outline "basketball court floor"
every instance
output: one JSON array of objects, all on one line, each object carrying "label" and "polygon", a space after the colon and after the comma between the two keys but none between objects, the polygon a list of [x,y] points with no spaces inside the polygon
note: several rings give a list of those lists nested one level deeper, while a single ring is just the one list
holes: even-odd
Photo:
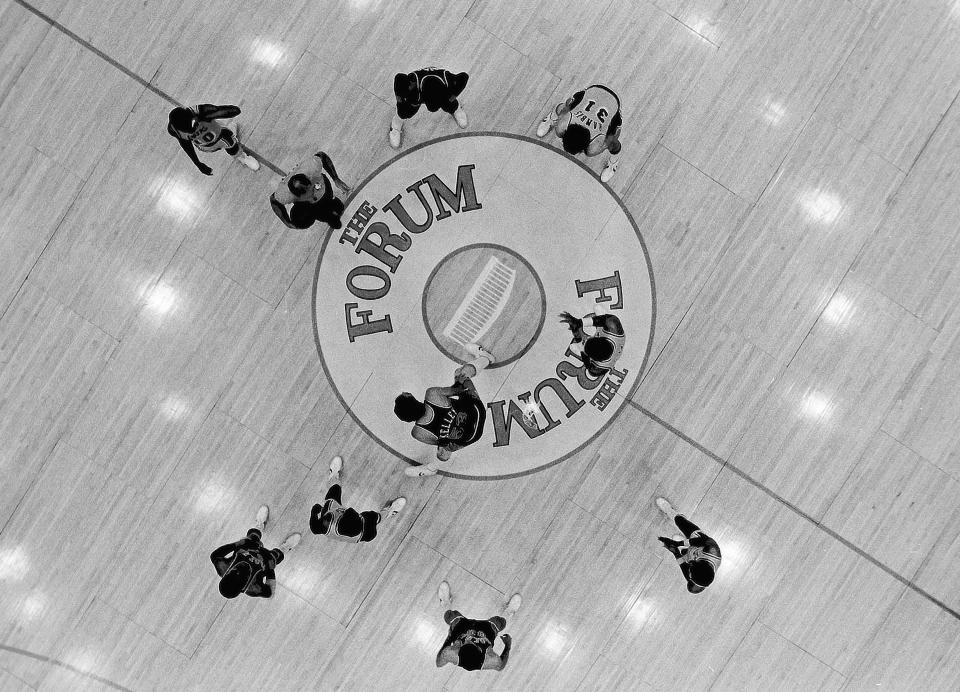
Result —
[{"label": "basketball court floor", "polygon": [[[960,3],[950,0],[292,0],[285,2],[0,0],[0,659],[0,690],[571,690],[956,690],[960,686],[960,375]],[[489,409],[485,436],[430,477],[410,479],[403,470],[433,458],[390,410],[395,394],[449,383],[472,338],[492,349],[497,361],[474,380]],[[541,117],[558,102],[594,82],[616,90],[623,104],[622,162],[608,186],[597,178],[606,158],[568,158],[554,135],[534,136]],[[469,672],[433,664],[446,632],[435,589],[448,579],[457,609],[477,619],[493,615],[513,591],[524,594],[523,608],[507,625],[515,646],[504,672]],[[353,189],[341,231],[286,229],[267,202],[282,173],[321,148]],[[273,599],[222,599],[209,553],[243,536],[263,502],[271,507],[266,547],[299,530],[305,539],[278,567]],[[165,129],[174,104],[238,104],[242,141],[265,165],[255,174],[222,154],[200,154],[214,175],[201,176]],[[393,75],[431,65],[468,72],[465,131],[446,114],[421,114],[406,126],[400,152],[389,147]],[[628,340],[615,378],[592,390],[564,366],[569,338],[556,313],[586,314],[598,305],[622,317]],[[403,494],[409,502],[371,544],[349,545],[309,534],[307,516],[326,491],[327,464],[342,454],[345,502],[365,510]],[[676,533],[653,503],[662,494],[719,543],[724,558],[714,585],[689,595],[674,560],[656,540]],[[358,233],[377,223],[393,260],[362,249]]]}]

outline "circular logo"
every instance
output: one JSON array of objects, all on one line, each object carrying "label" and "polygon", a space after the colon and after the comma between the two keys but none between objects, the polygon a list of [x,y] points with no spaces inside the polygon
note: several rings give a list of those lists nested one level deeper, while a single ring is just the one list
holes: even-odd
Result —
[{"label": "circular logo", "polygon": [[[453,386],[455,369],[476,359],[475,343],[494,357],[472,380],[486,409],[483,435],[439,467],[441,473],[462,478],[503,478],[525,474],[556,463],[578,451],[610,424],[635,390],[649,354],[655,319],[655,296],[651,263],[638,229],[624,206],[587,166],[538,141],[521,136],[495,133],[465,133],[434,140],[409,150],[384,165],[356,188],[346,206],[343,228],[328,234],[318,259],[314,285],[314,328],[319,354],[331,384],[357,424],[393,454],[416,464],[435,461],[436,448],[413,438],[412,424],[398,420],[393,413],[394,397],[406,390],[422,401],[426,388]],[[617,323],[625,338],[612,340],[621,350],[603,374],[586,370],[569,328],[558,317],[564,311],[603,329]]]}]

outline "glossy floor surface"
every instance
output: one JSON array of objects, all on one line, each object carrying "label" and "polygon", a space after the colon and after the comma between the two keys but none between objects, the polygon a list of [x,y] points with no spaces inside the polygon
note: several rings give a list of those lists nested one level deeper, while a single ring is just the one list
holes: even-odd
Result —
[{"label": "glossy floor surface", "polygon": [[[574,690],[952,690],[960,687],[960,150],[960,3],[950,0],[291,0],[285,3],[187,0],[0,0],[0,595],[0,690]],[[326,226],[293,232],[276,221],[266,200],[284,170],[323,147],[347,182],[358,183],[395,154],[387,142],[394,73],[434,64],[472,75],[463,99],[472,129],[532,135],[546,110],[587,84],[603,82],[621,94],[623,158],[610,185],[637,222],[650,253],[656,284],[656,329],[644,378],[615,422],[587,447],[547,470],[508,480],[415,479],[348,415],[322,369],[312,334],[313,277]],[[327,463],[333,454],[344,456],[344,501],[364,510],[402,493],[408,504],[371,545],[341,545],[309,534],[279,567],[276,598],[226,601],[219,596],[209,551],[246,533],[261,502],[272,507],[266,545],[305,527],[309,507],[324,494]],[[515,590],[526,600],[508,626],[515,647],[506,671],[474,673],[433,665],[445,632],[435,592],[445,578],[465,614],[486,618]],[[223,155],[202,155],[215,172],[202,177],[164,130],[173,103],[236,103],[244,142],[268,165],[255,174]],[[655,537],[673,533],[653,503],[665,495],[720,543],[724,558],[716,584],[692,596]],[[420,117],[406,126],[404,147],[459,131],[451,117]]]}]

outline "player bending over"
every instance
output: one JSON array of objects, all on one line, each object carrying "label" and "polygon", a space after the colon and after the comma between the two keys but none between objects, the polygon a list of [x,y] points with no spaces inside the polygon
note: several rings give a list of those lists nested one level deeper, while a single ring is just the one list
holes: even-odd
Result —
[{"label": "player bending over", "polygon": [[594,377],[601,377],[614,367],[622,352],[625,342],[625,334],[620,320],[615,315],[591,313],[579,319],[567,312],[561,312],[560,317],[562,323],[566,324],[573,334],[573,339],[570,349],[586,366],[588,372]]},{"label": "player bending over", "polygon": [[589,157],[595,156],[608,150],[610,155],[601,173],[601,182],[608,182],[615,173],[620,160],[621,144],[619,140],[622,124],[619,98],[613,91],[603,85],[591,85],[560,104],[544,118],[539,125],[536,134],[542,138],[553,128],[561,139],[565,152],[575,155],[582,153]]},{"label": "player bending over", "polygon": [[205,175],[211,175],[212,169],[199,160],[196,151],[213,152],[225,149],[229,155],[233,157],[251,170],[259,170],[260,166],[258,161],[244,152],[237,133],[217,122],[217,118],[234,118],[242,112],[237,106],[229,105],[218,106],[210,104],[200,104],[194,108],[178,107],[170,110],[168,122],[168,134],[174,137],[196,166]]}]

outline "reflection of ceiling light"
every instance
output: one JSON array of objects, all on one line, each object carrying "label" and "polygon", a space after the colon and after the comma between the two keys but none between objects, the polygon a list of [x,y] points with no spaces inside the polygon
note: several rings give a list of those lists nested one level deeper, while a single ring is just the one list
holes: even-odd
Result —
[{"label": "reflection of ceiling light", "polygon": [[831,403],[829,397],[819,392],[810,392],[804,398],[801,404],[801,411],[805,416],[815,419],[820,419],[827,416]]},{"label": "reflection of ceiling light", "polygon": [[853,303],[850,299],[841,294],[837,293],[830,301],[822,313],[822,318],[826,321],[833,324],[839,324],[848,320],[852,311]]},{"label": "reflection of ceiling light", "polygon": [[0,551],[0,579],[15,581],[22,579],[29,566],[29,561],[27,555],[23,549],[19,547],[14,547]]},{"label": "reflection of ceiling light", "polygon": [[705,36],[711,27],[711,23],[703,17],[693,17],[686,21],[686,23],[691,29],[702,36]]},{"label": "reflection of ceiling light", "polygon": [[195,509],[201,513],[211,513],[221,508],[226,504],[232,503],[234,499],[234,494],[233,489],[219,478],[212,478],[205,483],[200,489],[199,494],[195,503]]},{"label": "reflection of ceiling light", "polygon": [[373,0],[349,0],[352,8],[360,10],[367,9],[373,2]]},{"label": "reflection of ceiling light", "polygon": [[774,125],[780,124],[786,114],[786,109],[782,104],[772,101],[768,101],[763,112],[763,117],[769,122]]},{"label": "reflection of ceiling light", "polygon": [[256,62],[272,68],[277,66],[283,62],[286,54],[284,50],[280,45],[263,38],[256,38],[251,45],[251,59]]},{"label": "reflection of ceiling light", "polygon": [[86,650],[70,651],[64,658],[65,662],[80,671],[85,673],[89,673],[93,671],[96,665],[96,656],[93,652]]},{"label": "reflection of ceiling light", "polygon": [[159,282],[148,294],[146,300],[148,308],[157,315],[163,315],[170,311],[174,306],[176,302],[176,292],[170,287]]},{"label": "reflection of ceiling light", "polygon": [[955,19],[960,20],[960,0],[954,0],[951,10],[951,16]]},{"label": "reflection of ceiling light", "polygon": [[439,620],[436,621],[425,618],[420,618],[415,623],[413,629],[413,638],[423,647],[430,650],[435,650],[438,643],[442,643],[446,635],[446,631],[439,626]]},{"label": "reflection of ceiling light", "polygon": [[46,605],[46,598],[40,593],[33,593],[25,598],[21,606],[21,615],[23,620],[32,620],[41,615]]},{"label": "reflection of ceiling light", "polygon": [[165,178],[157,178],[151,188],[149,193],[157,199],[156,209],[164,215],[181,222],[191,222],[198,213],[201,206],[201,198],[190,183],[184,180]]},{"label": "reflection of ceiling light", "polygon": [[563,654],[568,645],[568,636],[564,628],[551,621],[545,627],[541,636],[543,649],[548,653],[557,657]]},{"label": "reflection of ceiling light", "polygon": [[641,598],[636,602],[627,615],[627,619],[639,630],[647,624],[649,617],[654,611],[656,606],[654,601]]},{"label": "reflection of ceiling light", "polygon": [[170,395],[161,403],[161,413],[169,420],[178,420],[188,413],[191,409],[189,401],[173,395]]},{"label": "reflection of ceiling light", "polygon": [[836,221],[843,208],[843,202],[835,195],[818,189],[805,192],[799,198],[800,204],[814,221],[824,224],[830,224]]}]

